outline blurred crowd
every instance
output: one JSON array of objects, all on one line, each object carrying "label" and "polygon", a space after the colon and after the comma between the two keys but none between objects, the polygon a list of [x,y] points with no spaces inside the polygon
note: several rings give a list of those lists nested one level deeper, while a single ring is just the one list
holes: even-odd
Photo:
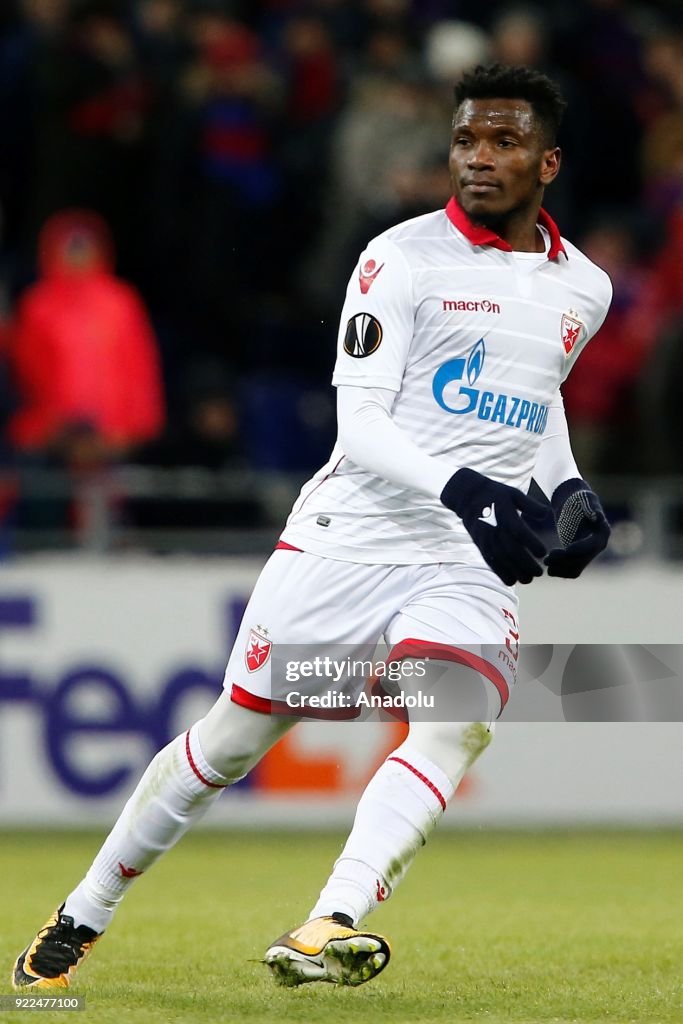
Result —
[{"label": "blurred crowd", "polygon": [[562,132],[563,173],[547,195],[547,207],[564,232],[612,275],[615,303],[598,340],[588,347],[564,391],[580,465],[585,473],[683,473],[683,448],[677,443],[683,383],[683,8],[678,0],[544,0],[542,7],[500,0],[149,0],[2,0],[0,22],[0,465],[60,466],[77,473],[112,463],[307,472],[325,459],[334,436],[334,404],[329,384],[339,311],[349,273],[368,238],[392,224],[442,205],[450,194],[446,167],[453,84],[465,68],[491,60],[535,66],[559,80],[570,106]]}]

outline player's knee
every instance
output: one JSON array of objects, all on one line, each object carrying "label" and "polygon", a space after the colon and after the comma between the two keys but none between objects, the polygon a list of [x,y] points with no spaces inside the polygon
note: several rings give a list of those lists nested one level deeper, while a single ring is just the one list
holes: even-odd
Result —
[{"label": "player's knee", "polygon": [[258,758],[254,759],[250,758],[245,755],[241,757],[231,756],[226,756],[220,759],[218,766],[215,770],[219,772],[226,781],[225,785],[233,785],[243,779],[257,762]]},{"label": "player's knee", "polygon": [[231,783],[239,781],[257,764],[264,754],[291,726],[291,720],[249,710],[233,703],[226,695],[222,695],[198,725],[198,736],[203,755],[212,769]]},{"label": "player's knee", "polygon": [[493,723],[479,722],[417,722],[411,724],[407,744],[413,747],[439,767],[456,787],[468,769],[491,743],[495,727]]},{"label": "player's knee", "polygon": [[236,734],[231,731],[218,731],[212,728],[212,723],[207,723],[207,718],[198,722],[198,736],[203,755],[212,769],[231,783],[237,782],[247,774],[260,758],[261,752],[250,740],[248,736]]},{"label": "player's knee", "polygon": [[235,783],[245,776],[253,765],[254,761],[253,752],[236,743],[231,737],[219,736],[206,725],[206,718],[198,721],[198,739],[202,754],[208,765],[230,785]]}]

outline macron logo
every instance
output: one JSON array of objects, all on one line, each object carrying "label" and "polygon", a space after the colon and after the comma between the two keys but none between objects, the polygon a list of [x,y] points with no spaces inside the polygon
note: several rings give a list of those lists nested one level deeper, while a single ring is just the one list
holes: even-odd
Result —
[{"label": "macron logo", "polygon": [[442,305],[443,311],[468,311],[501,314],[501,308],[499,304],[488,299],[480,300],[464,300],[442,300]]},{"label": "macron logo", "polygon": [[498,526],[495,511],[495,503],[492,503],[490,506],[484,507],[479,518],[478,516],[479,521],[483,522],[493,527]]}]

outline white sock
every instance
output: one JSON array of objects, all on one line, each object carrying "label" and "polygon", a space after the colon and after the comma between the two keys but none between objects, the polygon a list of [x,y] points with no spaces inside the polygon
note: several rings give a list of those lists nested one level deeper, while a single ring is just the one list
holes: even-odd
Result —
[{"label": "white sock", "polygon": [[454,790],[452,783],[440,768],[410,744],[408,739],[380,767],[366,788],[359,802],[352,831],[327,883],[308,919],[340,912],[350,916],[355,926],[379,903],[388,898],[409,867],[414,857],[438,822]]},{"label": "white sock", "polygon": [[470,766],[490,743],[494,729],[494,725],[480,722],[411,722],[409,737],[387,759],[371,780],[359,802],[352,831],[327,883],[308,919],[339,913],[347,914],[356,925],[381,902],[387,900],[410,866],[416,854],[440,820],[450,799]]},{"label": "white sock", "polygon": [[63,913],[73,916],[76,927],[84,924],[100,933],[108,926],[118,905],[135,878],[146,870],[188,830],[209,808],[230,781],[213,770],[204,757],[198,740],[198,728],[195,724],[188,732],[177,737],[157,754],[150,764],[83,880],[67,898]]}]

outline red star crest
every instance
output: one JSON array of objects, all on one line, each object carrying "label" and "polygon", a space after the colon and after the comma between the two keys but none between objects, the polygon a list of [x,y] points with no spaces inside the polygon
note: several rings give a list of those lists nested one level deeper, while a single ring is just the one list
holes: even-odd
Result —
[{"label": "red star crest", "polygon": [[247,669],[250,673],[256,671],[264,666],[268,660],[271,651],[272,643],[267,637],[267,631],[260,626],[251,629],[248,636],[245,654],[245,658]]},{"label": "red star crest", "polygon": [[562,341],[566,355],[570,354],[579,339],[583,324],[578,320],[567,314],[563,314],[561,322],[561,331]]}]

